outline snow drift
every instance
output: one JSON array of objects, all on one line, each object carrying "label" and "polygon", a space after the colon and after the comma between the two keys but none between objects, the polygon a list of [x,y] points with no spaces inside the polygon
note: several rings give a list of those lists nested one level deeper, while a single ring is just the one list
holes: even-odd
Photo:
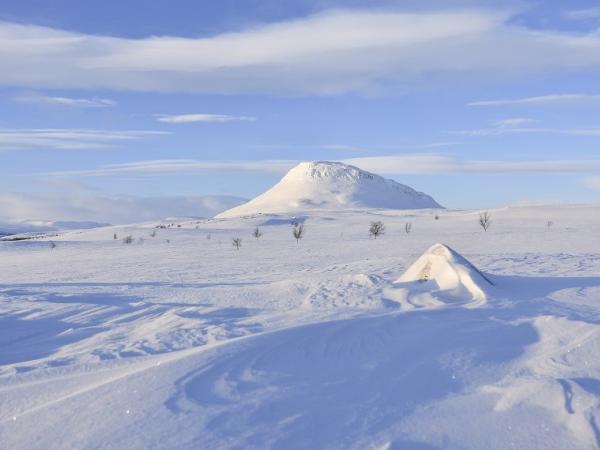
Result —
[{"label": "snow drift", "polygon": [[[395,299],[401,303],[405,300],[413,307],[433,306],[443,304],[448,300],[462,300],[473,306],[486,302],[488,289],[494,285],[492,281],[464,257],[446,245],[438,243],[429,248],[424,254],[417,259],[395,283],[395,288],[390,291]],[[411,295],[415,290],[418,295]],[[393,291],[397,291],[395,296]]]},{"label": "snow drift", "polygon": [[262,213],[277,213],[323,209],[354,209],[373,208],[406,209],[441,208],[439,204],[430,196],[404,185],[349,165],[337,162],[316,161],[318,162],[302,162],[292,169],[272,188],[250,201],[220,214],[216,217],[232,217]]}]

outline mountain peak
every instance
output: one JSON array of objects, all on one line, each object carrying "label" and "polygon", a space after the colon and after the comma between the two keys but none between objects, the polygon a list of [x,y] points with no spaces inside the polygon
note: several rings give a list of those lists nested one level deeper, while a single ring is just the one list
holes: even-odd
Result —
[{"label": "mountain peak", "polygon": [[402,209],[442,208],[433,198],[404,185],[350,165],[339,162],[319,161],[308,161],[300,163],[289,171],[275,186],[247,203],[224,212],[217,217],[230,217],[263,213],[279,213],[308,211],[318,209],[360,209],[367,208]]},{"label": "mountain peak", "polygon": [[300,163],[289,171],[283,179],[291,181],[296,179],[307,178],[315,180],[333,180],[351,182],[356,182],[362,179],[374,179],[375,175],[360,169],[356,167],[338,162],[320,161],[306,161]]}]

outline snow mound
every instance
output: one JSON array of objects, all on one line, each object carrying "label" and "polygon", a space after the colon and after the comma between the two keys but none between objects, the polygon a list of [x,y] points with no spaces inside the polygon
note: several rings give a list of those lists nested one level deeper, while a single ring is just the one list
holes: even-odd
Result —
[{"label": "snow mound", "polygon": [[[396,300],[403,304],[403,299],[412,307],[440,306],[444,304],[446,300],[463,300],[471,306],[476,306],[486,302],[488,289],[493,286],[493,282],[464,257],[446,245],[437,243],[431,247],[420,257],[408,269],[395,283],[395,289],[402,295],[396,295]],[[415,291],[415,290],[420,293],[410,299],[407,291]]]},{"label": "snow mound", "polygon": [[222,218],[265,213],[275,213],[312,210],[317,209],[352,209],[373,208],[406,209],[441,208],[435,200],[428,195],[396,182],[346,164],[335,162],[316,161],[318,162],[302,162],[288,172],[275,186],[247,203],[233,208],[218,215]]}]

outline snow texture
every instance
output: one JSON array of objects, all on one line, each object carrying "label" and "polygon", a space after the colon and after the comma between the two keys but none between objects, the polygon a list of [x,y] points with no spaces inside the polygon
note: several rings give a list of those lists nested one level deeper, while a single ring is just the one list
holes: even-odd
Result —
[{"label": "snow texture", "polygon": [[[8,449],[410,449],[597,449],[600,439],[600,207],[559,205],[492,209],[493,225],[485,234],[477,223],[480,211],[371,209],[362,211],[315,211],[293,217],[285,214],[223,219],[183,219],[64,232],[50,238],[0,243],[0,447]],[[367,235],[370,221],[383,220],[388,232],[376,240]],[[303,222],[307,232],[298,244],[292,236],[292,221]],[[230,244],[235,236],[244,239],[239,251]],[[256,226],[264,233],[258,240],[251,236]],[[405,234],[405,222],[413,223],[411,234]],[[131,234],[132,244],[121,241]]]}]

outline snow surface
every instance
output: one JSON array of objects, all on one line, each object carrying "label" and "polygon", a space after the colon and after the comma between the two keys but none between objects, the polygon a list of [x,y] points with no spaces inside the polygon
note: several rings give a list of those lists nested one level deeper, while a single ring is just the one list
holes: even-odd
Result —
[{"label": "snow surface", "polygon": [[352,166],[337,162],[315,161],[317,162],[302,162],[288,172],[281,181],[264,193],[246,203],[226,211],[216,216],[222,218],[267,213],[304,212],[318,210],[382,208],[397,209],[442,208],[433,198],[409,187]]},{"label": "snow surface", "polygon": [[[413,210],[319,211],[293,218],[306,224],[306,236],[296,244],[288,215],[202,220],[185,219],[168,228],[155,228],[159,222],[67,232],[50,239],[0,243],[0,447],[10,449],[128,448],[185,449],[276,448],[297,449],[595,449],[600,443],[600,206],[559,206],[510,207],[491,211],[494,224],[486,234],[477,225],[479,211]],[[369,222],[382,219],[388,232],[376,240],[368,238]],[[233,236],[243,238],[239,251],[230,244]],[[257,225],[264,234],[258,241],[250,235]],[[133,235],[133,244],[122,244],[121,237]],[[413,223],[411,234],[404,233],[405,222]],[[424,278],[423,262],[431,266]]]}]

